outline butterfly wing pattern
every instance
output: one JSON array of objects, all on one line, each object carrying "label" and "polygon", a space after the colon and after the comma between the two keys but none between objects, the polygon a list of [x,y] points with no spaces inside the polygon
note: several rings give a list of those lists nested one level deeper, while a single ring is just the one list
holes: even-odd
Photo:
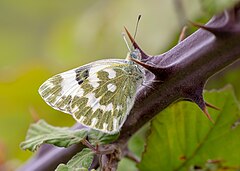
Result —
[{"label": "butterfly wing pattern", "polygon": [[144,72],[141,67],[132,61],[116,59],[110,59],[106,60],[101,60],[85,65],[81,67],[58,74],[45,81],[39,88],[39,92],[41,96],[46,102],[48,104],[55,109],[72,115],[76,121],[86,126],[106,133],[113,134],[119,132],[121,127],[126,119],[134,103],[138,86],[142,84],[144,77]]}]

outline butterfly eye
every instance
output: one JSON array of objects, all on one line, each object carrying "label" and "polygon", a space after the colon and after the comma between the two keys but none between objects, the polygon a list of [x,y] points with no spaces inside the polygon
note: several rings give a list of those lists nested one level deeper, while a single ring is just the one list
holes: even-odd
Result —
[{"label": "butterfly eye", "polygon": [[130,53],[131,58],[139,60],[141,60],[141,54],[139,50],[137,49],[136,49]]},{"label": "butterfly eye", "polygon": [[138,57],[136,53],[133,52],[129,55],[131,55],[131,58],[137,59]]}]

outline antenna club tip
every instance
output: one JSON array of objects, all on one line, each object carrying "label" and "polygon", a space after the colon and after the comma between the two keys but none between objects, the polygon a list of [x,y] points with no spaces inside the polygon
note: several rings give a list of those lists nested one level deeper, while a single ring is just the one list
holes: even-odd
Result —
[{"label": "antenna club tip", "polygon": [[138,20],[140,20],[142,16],[140,13],[138,16]]}]

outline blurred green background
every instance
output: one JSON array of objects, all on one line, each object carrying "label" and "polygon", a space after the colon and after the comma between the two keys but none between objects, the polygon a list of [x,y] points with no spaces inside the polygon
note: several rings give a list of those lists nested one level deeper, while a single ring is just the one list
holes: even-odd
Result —
[{"label": "blurred green background", "polygon": [[[40,1],[23,0],[19,1],[11,0],[0,0],[0,7],[0,109],[0,165],[12,163],[17,165],[26,160],[31,154],[31,153],[20,150],[19,143],[24,140],[27,129],[30,123],[36,118],[44,118],[48,123],[61,126],[71,126],[75,122],[70,116],[54,110],[45,103],[39,96],[37,91],[42,82],[51,76],[57,73],[74,68],[92,61],[105,58],[125,58],[127,51],[126,46],[122,38],[123,26],[126,26],[133,34],[138,14],[142,15],[138,30],[137,41],[145,51],[149,54],[155,55],[163,52],[176,44],[179,33],[183,25],[187,19],[194,21],[206,21],[212,13],[222,9],[227,4],[223,3],[218,3],[219,8],[204,3],[204,1],[192,0],[154,0],[150,1],[138,0],[134,0],[130,1],[126,0],[119,1],[105,0],[100,1],[88,0],[76,0],[62,1],[56,0],[48,1],[44,0]],[[220,87],[226,83],[232,83],[237,87],[239,83],[238,79],[239,69],[233,68],[221,77],[217,77],[207,85],[214,88]],[[179,3],[183,4],[182,9]],[[227,5],[231,4],[229,0]]]}]

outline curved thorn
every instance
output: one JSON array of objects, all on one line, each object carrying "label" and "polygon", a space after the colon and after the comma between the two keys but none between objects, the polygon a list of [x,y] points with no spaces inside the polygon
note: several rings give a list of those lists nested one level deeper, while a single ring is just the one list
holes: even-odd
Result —
[{"label": "curved thorn", "polygon": [[221,30],[218,28],[211,27],[197,23],[191,22],[193,21],[188,21],[190,24],[198,28],[200,28],[209,32],[215,35],[215,36],[219,36],[220,34],[224,32],[225,31]]},{"label": "curved thorn", "polygon": [[136,43],[135,42],[134,38],[133,38],[125,26],[124,27],[124,28],[132,44]]},{"label": "curved thorn", "polygon": [[29,109],[30,115],[31,113],[31,118],[33,119],[34,123],[35,123],[40,120],[39,114],[37,112],[33,106],[30,106]]},{"label": "curved thorn", "polygon": [[[204,102],[207,107],[220,111],[221,109],[207,102]],[[195,102],[190,99],[186,99],[188,98],[182,100],[184,101]]]},{"label": "curved thorn", "polygon": [[186,32],[188,28],[189,27],[185,25],[182,29],[179,37],[178,43],[179,43],[185,39],[186,37]]},{"label": "curved thorn", "polygon": [[144,63],[133,58],[130,58],[130,60],[131,60],[145,68],[150,71],[154,74],[155,74],[156,76],[160,69],[161,71],[161,68],[158,68],[154,66]]},{"label": "curved thorn", "polygon": [[132,44],[134,48],[139,50],[142,56],[142,59],[148,59],[149,57],[139,46],[131,35],[130,33],[124,25],[124,28]]},{"label": "curved thorn", "polygon": [[192,88],[190,93],[188,90],[187,95],[188,96],[184,96],[188,98],[187,99],[185,97],[184,101],[186,99],[187,101],[191,100],[191,101],[195,102],[198,106],[203,112],[212,123],[214,123],[213,119],[212,119],[210,114],[208,113],[207,106],[213,106],[210,104],[205,102],[203,98],[202,91],[203,93],[203,84],[201,87],[201,84],[199,88],[198,86],[196,90],[195,88],[195,92]]},{"label": "curved thorn", "polygon": [[221,109],[207,102],[205,102],[205,104],[206,106],[219,111]]},{"label": "curved thorn", "polygon": [[206,105],[202,110],[209,120],[214,124],[214,121],[211,117],[207,110]]}]

